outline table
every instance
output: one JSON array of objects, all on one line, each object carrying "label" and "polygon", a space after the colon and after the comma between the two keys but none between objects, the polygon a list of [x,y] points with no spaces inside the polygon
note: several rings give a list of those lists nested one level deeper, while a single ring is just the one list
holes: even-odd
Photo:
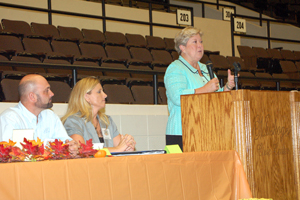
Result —
[{"label": "table", "polygon": [[1,199],[70,199],[102,199],[107,200],[111,199],[115,200],[120,199],[124,200],[129,199],[145,200],[150,199],[156,200],[161,199],[167,200],[186,199],[190,200],[199,199],[213,199],[222,200],[248,198],[252,197],[243,167],[236,151],[216,151],[214,152],[197,152],[177,154],[151,155],[97,158],[75,159],[54,161],[3,163],[0,164],[0,195]]}]

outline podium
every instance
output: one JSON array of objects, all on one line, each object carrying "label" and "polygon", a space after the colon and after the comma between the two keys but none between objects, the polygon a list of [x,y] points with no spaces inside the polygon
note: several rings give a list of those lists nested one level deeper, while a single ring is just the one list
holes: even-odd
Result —
[{"label": "podium", "polygon": [[194,95],[181,95],[182,126],[183,152],[209,151],[224,150],[236,150],[239,154],[254,198],[272,198],[275,200],[300,199],[299,169],[300,147],[300,92],[294,91],[289,92],[285,91],[265,91],[243,90],[235,90],[237,91],[211,93]]}]

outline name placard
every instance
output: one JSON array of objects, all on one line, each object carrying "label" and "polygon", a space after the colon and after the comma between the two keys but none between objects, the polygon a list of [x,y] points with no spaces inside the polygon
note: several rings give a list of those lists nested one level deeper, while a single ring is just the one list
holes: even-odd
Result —
[{"label": "name placard", "polygon": [[22,149],[22,145],[19,143],[23,143],[24,142],[24,138],[26,138],[28,140],[33,140],[34,136],[34,130],[32,129],[14,129],[13,131],[12,140],[17,143],[14,145]]},{"label": "name placard", "polygon": [[187,25],[191,26],[192,24],[191,15],[192,17],[191,12],[192,11],[187,10],[183,10],[177,9],[177,14],[176,18],[177,20],[177,24],[182,25]]},{"label": "name placard", "polygon": [[235,18],[234,19],[234,31],[237,32],[242,33],[246,33],[246,21],[245,19]]},{"label": "name placard", "polygon": [[230,21],[231,19],[231,14],[234,13],[234,9],[225,8],[221,9],[224,11],[222,13],[224,14],[222,16],[223,20]]}]

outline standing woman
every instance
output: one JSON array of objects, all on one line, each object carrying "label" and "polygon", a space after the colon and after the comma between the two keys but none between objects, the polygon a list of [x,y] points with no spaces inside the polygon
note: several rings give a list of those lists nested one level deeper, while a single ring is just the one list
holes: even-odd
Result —
[{"label": "standing woman", "polygon": [[88,77],[84,78],[77,83],[71,92],[67,111],[65,115],[61,119],[69,136],[74,140],[78,142],[84,143],[91,138],[93,143],[104,143],[104,147],[108,148],[110,152],[133,151],[136,143],[131,135],[120,135],[115,124],[110,116],[108,116],[101,112],[101,109],[105,108],[105,100],[107,96],[104,92],[99,80],[95,77]]},{"label": "standing woman", "polygon": [[181,116],[180,97],[181,95],[207,93],[221,91],[230,91],[235,86],[234,77],[231,73],[230,69],[228,69],[228,81],[223,89],[219,87],[219,81],[217,77],[210,79],[206,65],[199,62],[204,53],[202,34],[199,29],[192,27],[187,27],[180,31],[176,36],[174,40],[175,44],[175,48],[179,55],[179,58],[170,64],[167,69],[164,77],[164,81],[166,89],[166,93],[168,101],[168,106],[169,114],[166,132],[166,145],[175,144],[179,144],[182,150],[182,127]]}]

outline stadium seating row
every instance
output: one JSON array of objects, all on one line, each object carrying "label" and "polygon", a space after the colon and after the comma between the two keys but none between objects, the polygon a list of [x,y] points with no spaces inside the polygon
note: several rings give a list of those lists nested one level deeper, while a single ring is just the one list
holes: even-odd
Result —
[{"label": "stadium seating row", "polygon": [[[131,80],[131,83],[128,83],[128,85],[121,84],[123,80],[111,79],[110,80],[106,77],[100,78],[101,84],[102,82],[104,92],[108,95],[107,100],[106,98],[107,103],[114,103],[121,104],[119,103],[136,104],[153,104],[153,87],[148,83],[141,81],[135,80]],[[6,78],[1,81],[2,92],[2,97],[4,101],[11,102],[16,102],[19,100],[18,93],[18,85],[21,79],[14,79]],[[62,81],[48,81],[54,94],[52,101],[54,103],[68,103],[70,93],[72,89],[68,84]],[[158,89],[158,104],[167,104],[166,92],[164,87],[160,86]]]}]

